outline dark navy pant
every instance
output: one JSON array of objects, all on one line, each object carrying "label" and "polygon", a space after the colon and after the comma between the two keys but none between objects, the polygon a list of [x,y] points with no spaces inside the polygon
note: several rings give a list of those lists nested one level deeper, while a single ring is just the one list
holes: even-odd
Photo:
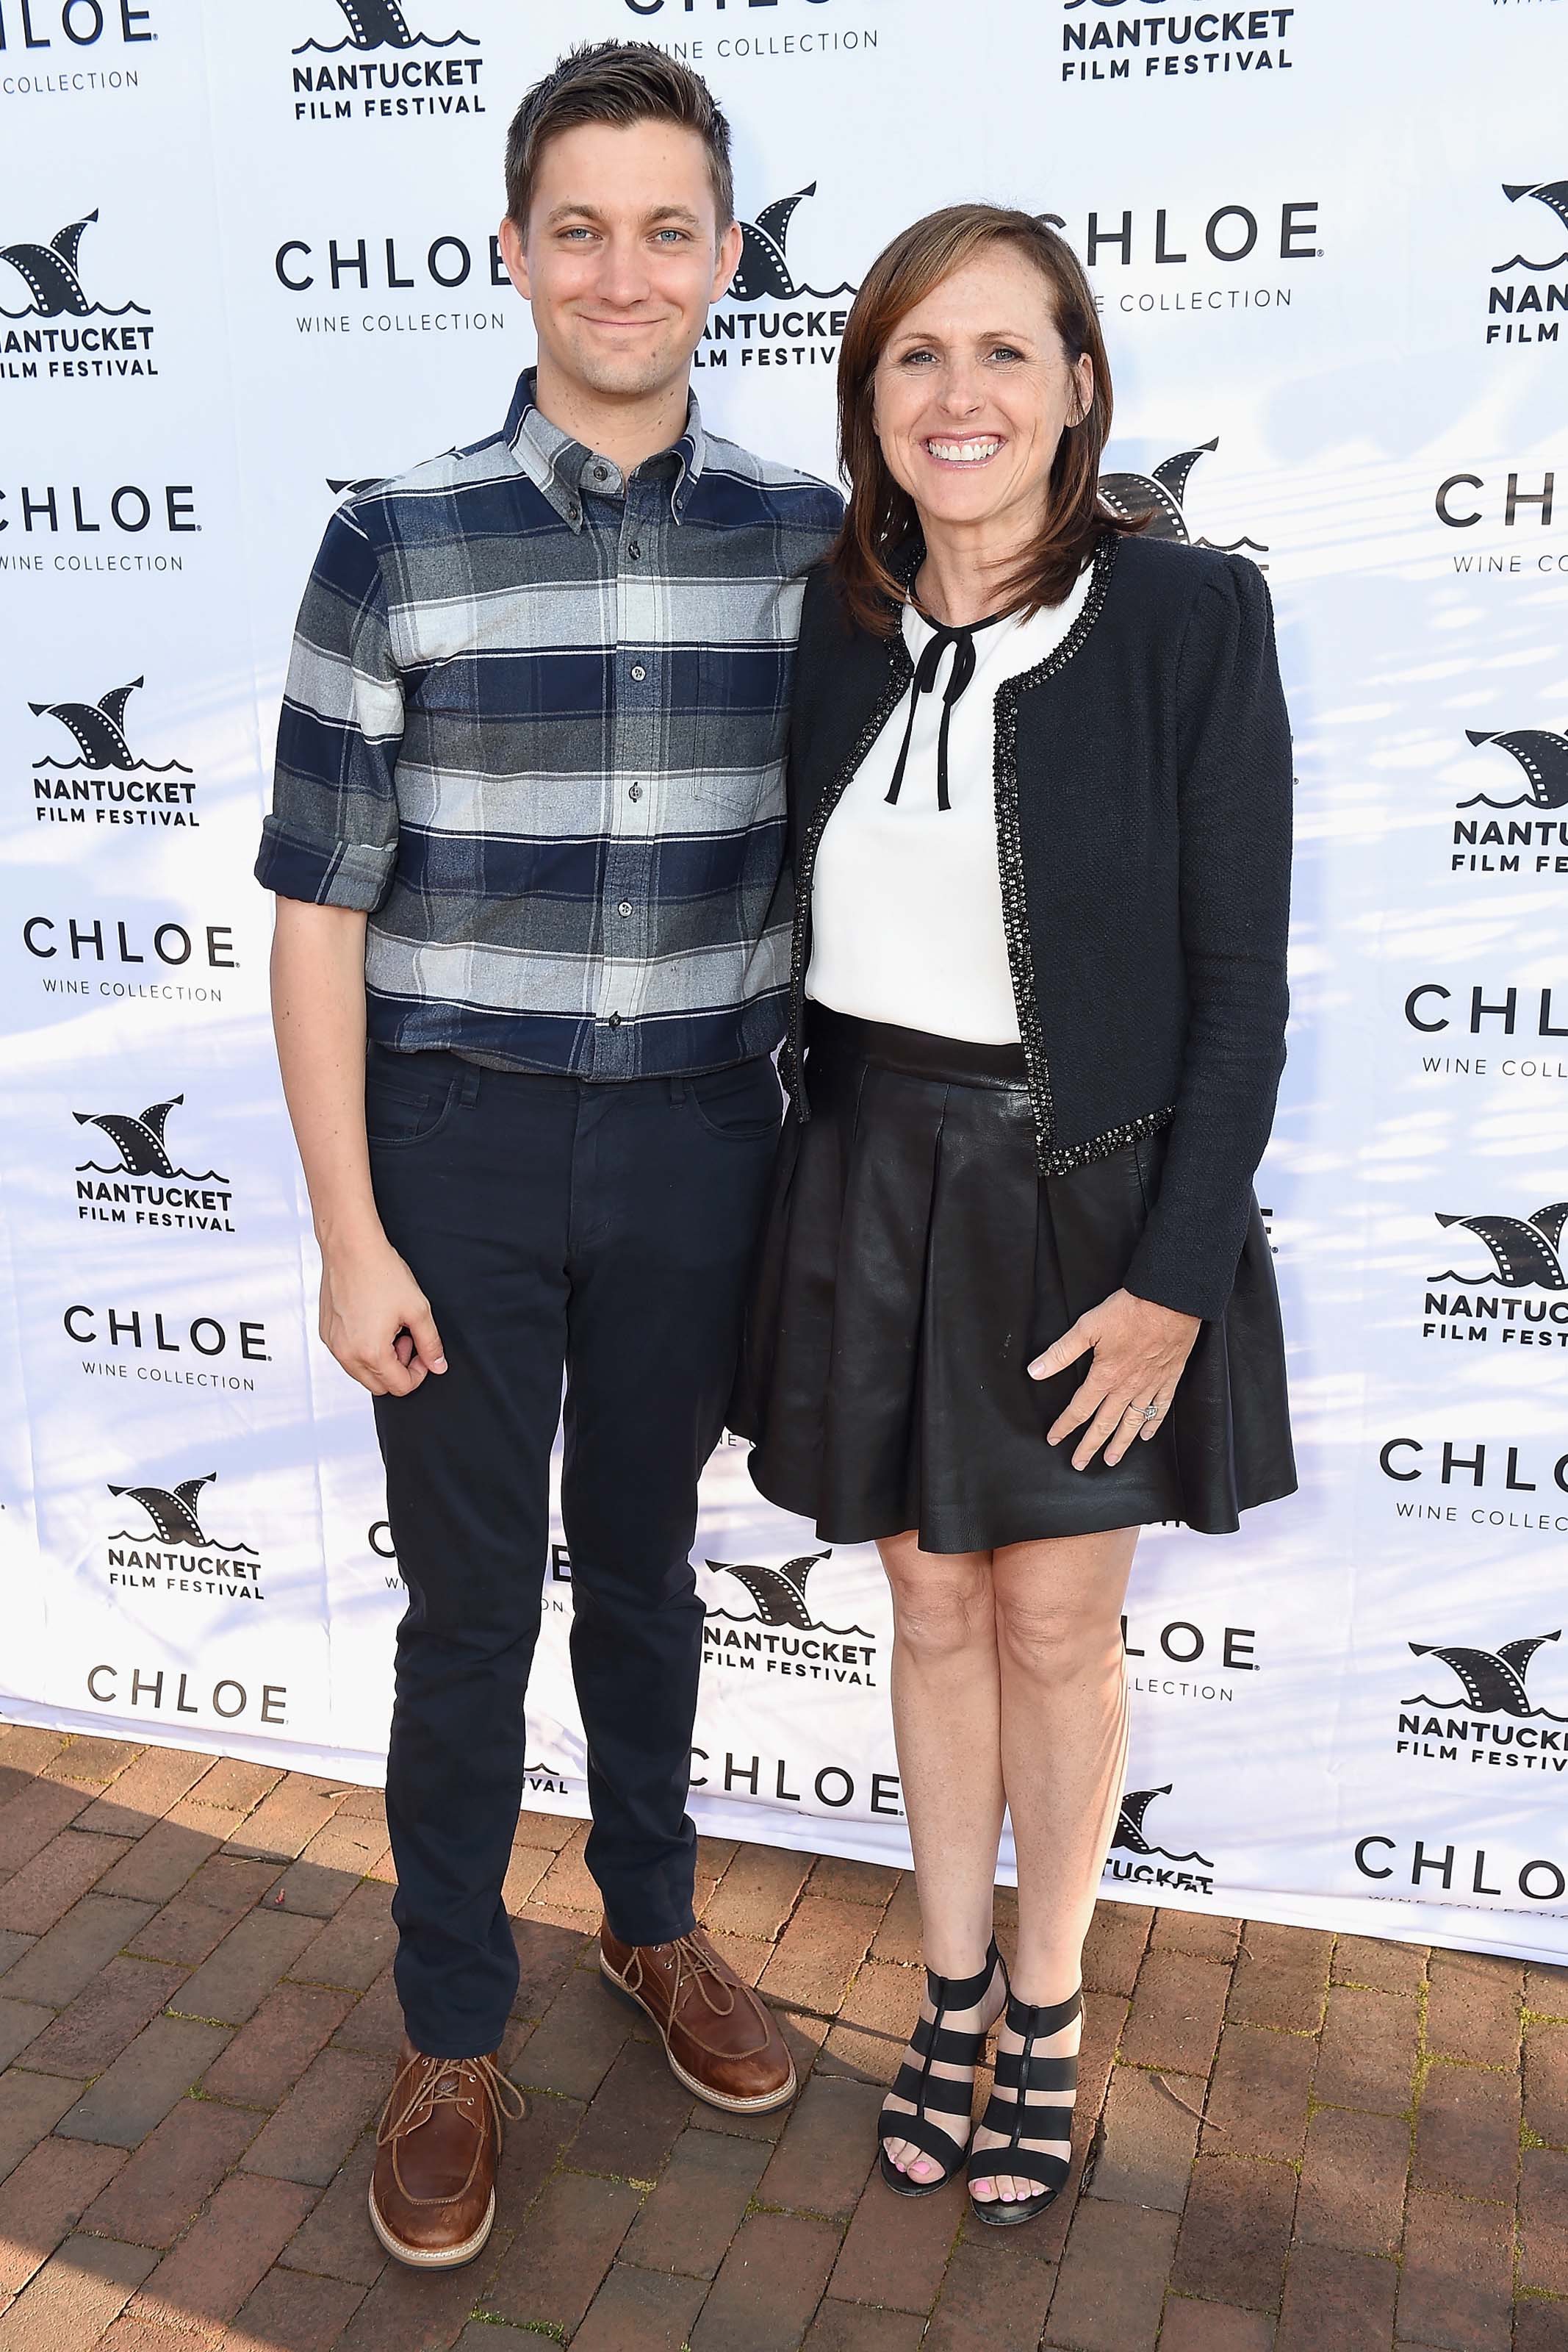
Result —
[{"label": "dark navy pant", "polygon": [[392,1536],[411,1598],[399,1631],[386,1803],[398,1882],[396,1983],[412,2041],[433,2056],[472,2056],[498,2045],[519,1974],[501,1889],[519,1812],[525,1753],[524,1704],[549,1555],[549,1465],[565,1383],[562,1515],[572,1582],[571,1663],[586,1737],[592,1825],[586,1853],[614,1934],[633,1944],[665,1941],[691,1928],[695,1831],[685,1811],[704,1621],[691,1565],[697,1477],[721,1431],[779,1115],[779,1086],[766,1058],[695,1078],[600,1083],[483,1070],[439,1051],[403,1055],[371,1047],[366,1115],[376,1199],[385,1229],[429,1297],[450,1368],[407,1397],[375,1400]]}]

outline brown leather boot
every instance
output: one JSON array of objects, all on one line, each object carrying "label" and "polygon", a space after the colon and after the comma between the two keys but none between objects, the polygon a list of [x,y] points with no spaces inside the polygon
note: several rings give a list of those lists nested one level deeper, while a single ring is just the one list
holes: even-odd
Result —
[{"label": "brown leather boot", "polygon": [[698,1930],[661,1945],[632,1947],[620,1941],[604,1924],[600,1932],[600,1969],[606,1981],[641,2007],[661,2031],[671,2069],[685,2087],[710,2105],[736,2113],[767,2112],[789,2101],[798,2087],[794,2063],[768,2008],[737,1976]]},{"label": "brown leather boot", "polygon": [[504,2116],[520,2121],[526,2110],[522,2094],[497,2070],[495,2054],[461,2060],[442,2060],[419,2053],[404,2034],[394,2082],[378,2125],[376,2160],[369,2197],[370,2217],[376,2235],[390,2255],[418,2268],[455,2267],[476,2258],[490,2235],[495,2215],[495,2176],[502,2143]]}]

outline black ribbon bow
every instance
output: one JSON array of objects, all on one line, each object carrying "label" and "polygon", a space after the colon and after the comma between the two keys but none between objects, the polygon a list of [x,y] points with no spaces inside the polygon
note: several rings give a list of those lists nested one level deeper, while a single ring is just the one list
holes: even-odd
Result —
[{"label": "black ribbon bow", "polygon": [[977,664],[973,627],[952,627],[928,621],[934,633],[915,670],[906,730],[885,800],[888,804],[897,804],[905,771],[920,696],[933,692],[942,656],[950,646],[954,650],[953,666],[944,693],[937,751],[937,806],[940,811],[949,811],[948,773],[948,735],[952,709],[973,678]]}]

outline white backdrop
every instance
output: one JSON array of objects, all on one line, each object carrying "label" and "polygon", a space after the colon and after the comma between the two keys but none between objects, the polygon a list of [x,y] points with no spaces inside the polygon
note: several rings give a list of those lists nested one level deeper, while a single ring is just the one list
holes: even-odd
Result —
[{"label": "white backdrop", "polygon": [[[1568,0],[1328,0],[1211,12],[1155,1],[731,0],[0,0],[0,823],[4,827],[4,1279],[0,1281],[0,1714],[379,1779],[400,1600],[367,1407],[313,1339],[316,1267],[265,1015],[269,906],[250,877],[291,616],[336,493],[494,427],[532,347],[527,314],[491,261],[506,121],[522,90],[570,40],[610,34],[661,40],[706,72],[734,120],[742,214],[809,188],[788,230],[789,295],[721,305],[696,379],[709,419],[757,446],[830,474],[835,319],[879,245],[920,210],[979,193],[1056,214],[1093,270],[1117,386],[1112,469],[1162,476],[1173,530],[1251,553],[1269,572],[1297,740],[1300,830],[1291,1066],[1261,1179],[1285,1305],[1303,1491],[1223,1540],[1152,1529],[1139,1549],[1127,1628],[1135,1718],[1129,1798],[1105,1877],[1110,1894],[1529,1954],[1568,1955],[1567,1292],[1560,1234],[1568,1186],[1568,673],[1562,632],[1568,565]],[[829,1549],[754,1500],[738,1446],[712,1465],[695,1559],[710,1617],[694,1806],[705,1828],[874,1857],[907,1853],[886,1707],[889,1616],[873,1554]],[[530,1802],[581,1810],[582,1744],[565,1663],[570,1564],[557,1545],[529,1715]]]}]

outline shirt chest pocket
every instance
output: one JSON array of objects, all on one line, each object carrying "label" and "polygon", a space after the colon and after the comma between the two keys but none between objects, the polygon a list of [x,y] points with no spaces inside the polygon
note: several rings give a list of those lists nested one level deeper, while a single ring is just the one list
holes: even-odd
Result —
[{"label": "shirt chest pocket", "polygon": [[780,813],[782,806],[782,766],[787,735],[790,662],[790,649],[769,645],[704,646],[697,651],[695,791],[699,799],[720,803],[747,821]]}]

